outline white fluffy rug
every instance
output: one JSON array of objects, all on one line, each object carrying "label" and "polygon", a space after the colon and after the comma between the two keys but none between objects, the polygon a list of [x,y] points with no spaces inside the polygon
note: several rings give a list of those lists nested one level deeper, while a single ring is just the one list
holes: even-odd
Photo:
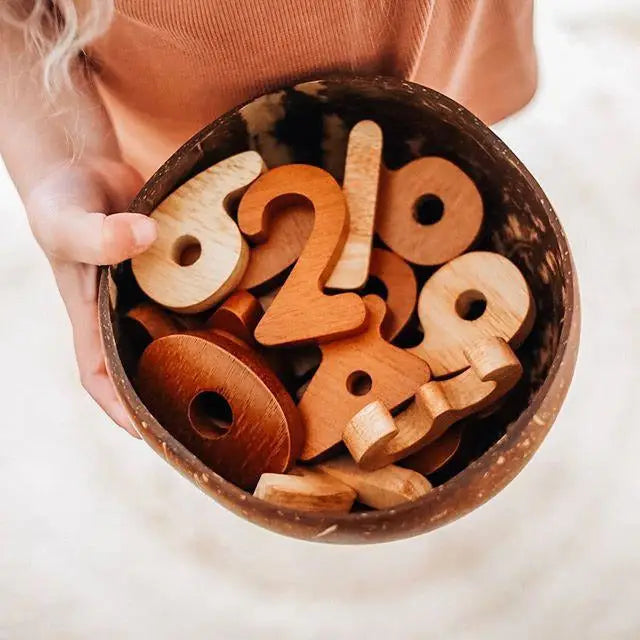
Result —
[{"label": "white fluffy rug", "polygon": [[632,639],[640,637],[640,427],[636,403],[640,379],[640,272],[638,268],[640,180],[640,8],[635,0],[546,0],[539,4],[538,35],[543,85],[533,105],[497,129],[545,187],[565,226],[577,261],[584,306],[583,340],[576,377],[563,410],[544,445],[524,472],[494,500],[457,523],[410,541],[370,547],[331,547],[294,541],[260,530],[227,513],[187,483],[145,446],[110,425],[78,385],[66,317],[47,266],[30,237],[19,203],[5,175],[0,175],[0,219],[4,227],[0,244],[0,332],[2,416],[0,455],[0,639],[204,638],[237,639],[467,638]]}]

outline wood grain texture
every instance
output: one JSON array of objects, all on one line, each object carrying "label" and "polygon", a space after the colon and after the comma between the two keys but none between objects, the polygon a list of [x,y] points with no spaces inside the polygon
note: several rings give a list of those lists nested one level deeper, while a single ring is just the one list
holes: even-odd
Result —
[{"label": "wood grain texture", "polygon": [[285,165],[271,170],[259,179],[247,190],[239,206],[238,223],[245,234],[256,243],[268,236],[267,221],[280,206],[302,200],[312,203],[315,213],[313,230],[301,255],[284,285],[269,307],[255,332],[256,339],[266,346],[291,345],[319,340],[340,338],[360,331],[366,321],[366,310],[362,301],[356,294],[346,293],[334,296],[326,296],[322,290],[340,254],[348,231],[348,212],[342,191],[330,174],[316,167],[305,165]]},{"label": "wood grain texture", "polygon": [[406,325],[411,317],[415,308],[417,299],[417,283],[415,275],[412,269],[402,258],[390,251],[375,247],[372,252],[369,275],[378,279],[385,287],[387,291],[387,312],[382,328],[382,335],[387,341],[392,341]]},{"label": "wood grain texture", "polygon": [[[283,473],[290,468],[299,452],[302,443],[303,431],[298,412],[290,397],[279,381],[260,357],[249,349],[223,336],[210,334],[199,335],[175,335],[156,340],[146,349],[139,363],[137,381],[137,391],[148,408],[171,434],[211,469],[243,489],[253,489],[262,473],[269,472]],[[221,414],[228,424],[225,429],[220,427],[221,415],[203,408],[203,393],[222,396],[231,409],[231,416]]]},{"label": "wood grain texture", "polygon": [[[428,362],[435,377],[458,372],[469,366],[465,352],[487,337],[502,337],[516,350],[532,329],[535,318],[535,305],[527,282],[517,267],[505,257],[496,253],[478,251],[465,254],[443,266],[425,283],[419,297],[417,310],[424,333],[423,343],[409,350]],[[486,305],[484,311],[476,319],[464,319],[468,311],[473,310],[473,303]]]},{"label": "wood grain texture", "polygon": [[356,490],[358,500],[364,504],[377,509],[391,508],[406,502],[415,500],[429,493],[432,487],[428,480],[415,471],[392,465],[373,471],[362,470],[349,456],[342,456],[318,464],[314,467]]},{"label": "wood grain texture", "polygon": [[398,465],[415,471],[423,475],[427,476],[434,473],[442,468],[450,461],[460,448],[463,435],[463,429],[458,425],[454,425],[443,434],[435,441],[423,447],[415,453],[399,461]]},{"label": "wood grain texture", "polygon": [[375,458],[388,442],[398,434],[398,429],[390,412],[380,401],[374,400],[359,411],[350,419],[345,428],[342,438],[354,461],[363,468],[367,468],[367,463],[370,458]]},{"label": "wood grain texture", "polygon": [[259,301],[249,292],[241,290],[235,292],[214,312],[205,325],[207,330],[221,331],[241,340],[248,345],[253,345],[255,341],[253,334],[258,323],[263,314],[262,308]]},{"label": "wood grain texture", "polygon": [[300,470],[295,469],[289,474],[281,474],[267,473],[262,475],[254,492],[254,496],[279,506],[301,511],[335,513],[349,512],[356,498],[356,492],[350,487],[327,474],[309,469]]},{"label": "wood grain texture", "polygon": [[[440,157],[423,157],[410,162],[397,171],[382,170],[376,231],[387,246],[405,259],[415,264],[433,266],[445,263],[467,250],[477,237],[481,228],[483,217],[483,203],[479,192],[471,178],[452,162]],[[440,219],[430,224],[419,223],[420,212],[418,204],[423,196],[435,196],[441,203],[442,211]]]},{"label": "wood grain texture", "polygon": [[417,390],[414,403],[396,417],[395,422],[398,432],[379,452],[375,457],[371,456],[366,462],[367,468],[379,468],[408,456],[430,443],[435,441],[454,423],[493,404],[511,390],[522,376],[522,367],[516,355],[505,341],[499,338],[485,338],[466,352],[469,367],[462,373],[444,380],[433,380],[423,385]]},{"label": "wood grain texture", "polygon": [[248,266],[238,287],[257,293],[264,291],[287,269],[292,266],[299,257],[308,239],[314,224],[314,211],[312,206],[308,201],[292,201],[289,205],[283,204],[268,221],[268,235],[265,240],[251,245]]},{"label": "wood grain texture", "polygon": [[[320,345],[323,360],[298,404],[305,425],[306,438],[301,460],[311,460],[335,446],[340,441],[347,422],[361,409],[374,400],[379,400],[390,410],[411,398],[419,387],[430,379],[431,373],[427,364],[421,359],[385,341],[381,334],[381,327],[386,311],[386,305],[382,299],[374,295],[364,297],[368,313],[368,325],[365,332],[353,337]],[[361,384],[370,378],[370,389]]]},{"label": "wood grain texture", "polygon": [[194,313],[206,310],[221,300],[237,287],[248,264],[249,254],[248,248],[236,224],[226,211],[225,204],[229,198],[239,195],[263,170],[262,158],[255,152],[249,151],[228,158],[191,178],[162,201],[150,215],[158,222],[158,238],[147,251],[132,259],[133,274],[144,292],[155,301],[171,309],[185,313]]},{"label": "wood grain texture", "polygon": [[374,230],[382,153],[383,139],[382,129],[373,121],[365,120],[357,123],[352,129],[349,135],[343,184],[343,190],[349,213],[349,232],[339,258],[326,284],[330,288],[343,290],[358,289],[364,285],[368,276]]}]

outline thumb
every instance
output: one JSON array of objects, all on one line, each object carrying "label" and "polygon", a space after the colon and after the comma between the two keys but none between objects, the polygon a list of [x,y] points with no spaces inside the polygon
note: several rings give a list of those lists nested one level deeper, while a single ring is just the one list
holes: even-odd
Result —
[{"label": "thumb", "polygon": [[115,264],[145,251],[157,238],[157,223],[146,215],[126,212],[108,215],[101,213],[93,213],[74,208],[58,212],[44,222],[40,220],[39,229],[34,229],[42,247],[49,256],[64,261],[85,263],[95,265],[104,265]]}]

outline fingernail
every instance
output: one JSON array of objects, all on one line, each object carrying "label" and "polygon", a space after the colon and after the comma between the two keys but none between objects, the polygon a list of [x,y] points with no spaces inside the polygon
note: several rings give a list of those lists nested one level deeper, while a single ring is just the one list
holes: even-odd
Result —
[{"label": "fingernail", "polygon": [[157,223],[149,217],[140,215],[131,222],[131,229],[136,247],[144,247],[148,246],[154,242],[157,236]]},{"label": "fingernail", "polygon": [[140,435],[135,431],[133,427],[128,427],[130,428],[124,427],[120,427],[124,430],[130,435],[135,438],[140,440],[142,439]]},{"label": "fingernail", "polygon": [[136,438],[141,439],[141,436],[137,432],[135,428],[131,419],[122,405],[118,405],[117,407],[112,410],[112,417],[117,424],[129,434]]}]

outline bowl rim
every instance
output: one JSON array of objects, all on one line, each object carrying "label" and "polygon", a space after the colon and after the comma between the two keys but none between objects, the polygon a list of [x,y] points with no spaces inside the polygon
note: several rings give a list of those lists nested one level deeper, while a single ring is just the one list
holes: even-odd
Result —
[{"label": "bowl rim", "polygon": [[[126,374],[117,350],[111,314],[110,266],[100,266],[98,293],[98,315],[107,368],[118,395],[143,439],[173,466],[206,493],[237,514],[265,527],[289,536],[326,542],[358,541],[362,542],[391,540],[419,534],[456,519],[478,507],[501,491],[526,464],[548,432],[566,394],[575,364],[580,326],[579,297],[577,278],[566,235],[555,212],[542,188],[524,165],[499,136],[463,106],[433,89],[404,80],[381,75],[369,76],[332,74],[276,88],[254,97],[226,112],[197,132],[169,157],[148,180],[133,200],[131,210],[135,211],[135,203],[143,200],[150,187],[179,163],[182,158],[228,119],[236,114],[246,105],[261,97],[309,83],[352,82],[379,85],[397,91],[417,93],[425,98],[425,108],[434,101],[460,114],[482,139],[488,152],[501,154],[520,174],[542,206],[558,244],[561,256],[559,268],[564,275],[565,299],[557,348],[545,379],[521,414],[509,424],[506,433],[478,458],[452,478],[417,500],[386,509],[342,514],[309,513],[271,504],[240,489],[208,467],[163,428],[142,403]],[[456,494],[471,485],[479,489],[465,506],[453,508]],[[403,526],[405,516],[425,511],[428,506],[432,507],[430,517],[417,517],[412,526]],[[504,464],[504,459],[513,449],[522,449],[520,458],[513,466]],[[536,424],[541,437],[532,437],[530,424]],[[570,337],[574,339],[573,352],[566,360]],[[557,397],[548,400],[550,390],[555,386],[558,392]],[[496,463],[503,468],[500,473],[490,473]],[[563,366],[564,382],[557,380]]]}]

